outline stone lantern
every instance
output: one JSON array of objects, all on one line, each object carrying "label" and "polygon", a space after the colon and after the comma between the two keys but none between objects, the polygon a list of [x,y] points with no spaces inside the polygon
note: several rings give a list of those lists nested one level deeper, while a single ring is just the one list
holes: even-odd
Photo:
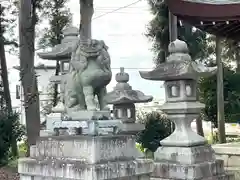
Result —
[{"label": "stone lantern", "polygon": [[51,51],[38,53],[38,55],[41,59],[48,60],[59,61],[60,63],[60,74],[57,76],[53,76],[50,78],[50,82],[58,84],[60,84],[60,88],[61,98],[57,106],[52,109],[53,112],[62,112],[64,111],[63,98],[62,96],[64,92],[64,89],[65,81],[64,81],[66,72],[69,72],[69,63],[71,58],[71,54],[79,39],[78,38],[78,28],[71,26],[64,29],[63,32],[64,37],[60,44],[56,45],[57,46],[53,47]]},{"label": "stone lantern", "polygon": [[133,126],[135,125],[136,117],[135,103],[141,103],[148,102],[152,101],[153,97],[144,95],[141,91],[131,89],[133,88],[128,84],[129,78],[129,74],[124,72],[124,68],[122,67],[121,66],[120,71],[120,72],[116,74],[115,78],[117,82],[117,84],[114,89],[114,90],[106,95],[105,99],[108,104],[113,104],[113,108],[114,118],[118,119],[122,119],[120,120],[127,125],[135,124]]},{"label": "stone lantern", "polygon": [[197,101],[196,90],[196,84],[199,77],[206,77],[212,75],[217,71],[217,67],[206,67],[200,64],[198,64],[192,61],[190,56],[188,53],[188,49],[187,45],[184,41],[176,40],[169,45],[169,51],[170,55],[167,59],[167,62],[162,64],[154,70],[149,72],[139,72],[142,78],[150,80],[165,81],[164,85],[165,89],[166,102],[161,108],[176,125],[175,131],[170,136],[161,141],[161,145],[188,146],[204,144],[206,142],[205,138],[204,138],[191,130],[191,124],[192,120],[198,117],[200,112],[204,107],[205,105]]},{"label": "stone lantern", "polygon": [[206,67],[193,61],[188,53],[188,48],[186,43],[179,40],[177,40],[169,44],[169,55],[166,62],[161,64],[155,69],[149,72],[139,72],[142,78],[150,80],[165,81],[166,102],[161,108],[175,124],[175,129],[172,134],[160,142],[162,146],[158,148],[154,155],[155,161],[155,169],[151,176],[155,179],[166,179],[191,180],[196,179],[200,180],[211,179],[231,179],[232,175],[225,174],[223,161],[215,159],[215,154],[211,146],[206,143],[206,139],[195,132],[191,129],[191,122],[199,116],[200,111],[204,108],[204,104],[197,101],[196,90],[196,84],[199,77],[205,77],[210,76],[216,73],[217,69],[216,67]]},{"label": "stone lantern", "polygon": [[[62,124],[62,118],[64,111],[65,113],[64,98],[63,96],[64,92],[66,79],[65,81],[66,75],[65,75],[69,70],[69,63],[71,59],[71,56],[73,49],[78,41],[78,28],[71,26],[64,28],[63,33],[64,37],[60,44],[59,44],[54,47],[53,47],[51,51],[43,52],[38,53],[38,55],[41,59],[46,60],[60,61],[60,72],[58,76],[53,75],[50,79],[51,84],[52,83],[59,84],[60,86],[60,99],[55,107],[52,108],[52,113],[47,116],[46,121],[46,126],[47,132],[48,134],[53,132],[57,125],[58,124]],[[45,130],[44,130],[40,133],[45,134]]]}]

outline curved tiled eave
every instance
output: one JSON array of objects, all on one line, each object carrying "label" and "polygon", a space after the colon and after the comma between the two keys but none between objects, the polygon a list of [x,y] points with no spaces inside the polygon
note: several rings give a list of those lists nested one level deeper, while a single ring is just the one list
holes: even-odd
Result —
[{"label": "curved tiled eave", "polygon": [[240,22],[239,20],[223,21],[202,21],[195,19],[188,19],[180,17],[178,17],[179,20],[183,20],[196,27],[197,28],[207,32],[218,36],[227,38],[239,41],[240,39]]},{"label": "curved tiled eave", "polygon": [[183,0],[167,0],[167,3],[170,10],[174,15],[179,16],[184,16],[193,17],[202,20],[209,20],[213,21],[224,20],[233,20],[240,19],[240,2],[238,3],[227,3],[227,4],[222,1],[224,3],[218,3],[213,4],[209,3],[201,3],[193,1],[187,0],[189,1]]},{"label": "curved tiled eave", "polygon": [[223,37],[229,38],[235,40],[240,40],[240,3],[217,4],[201,3],[189,1],[179,0],[167,0],[168,5],[170,10],[174,15],[178,17],[179,20],[183,20],[183,22],[187,22],[195,27],[205,31],[209,33]]}]

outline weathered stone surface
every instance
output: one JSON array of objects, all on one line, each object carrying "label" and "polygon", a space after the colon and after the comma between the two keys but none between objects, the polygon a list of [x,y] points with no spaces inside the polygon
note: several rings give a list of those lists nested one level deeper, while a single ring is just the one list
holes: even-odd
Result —
[{"label": "weathered stone surface", "polygon": [[105,97],[107,103],[110,104],[121,104],[136,103],[140,103],[152,101],[153,97],[152,96],[148,96],[143,93],[142,92],[137,90],[133,90],[131,86],[129,85],[128,80],[129,82],[129,77],[128,73],[125,73],[123,67],[120,68],[120,73],[117,73],[115,78],[118,83],[117,84],[113,91],[108,93],[107,94]]},{"label": "weathered stone surface", "polygon": [[77,43],[78,41],[78,28],[70,26],[71,27],[67,27],[64,31],[63,29],[64,38],[61,43],[61,44],[56,45],[51,51],[47,52],[43,52],[37,53],[38,55],[41,59],[52,60],[63,60],[67,58],[69,58],[70,59],[73,49]]},{"label": "weathered stone surface", "polygon": [[215,156],[214,152],[211,146],[209,145],[205,145],[203,146],[183,147],[159,147],[155,153],[154,154],[155,161],[165,161],[174,162],[182,164],[193,164],[205,162],[209,161],[213,161],[216,159]]},{"label": "weathered stone surface", "polygon": [[195,114],[171,114],[167,116],[173,121],[175,125],[175,129],[173,133],[169,136],[161,141],[161,145],[164,146],[186,147],[196,146],[203,145],[206,143],[206,139],[203,137],[199,135],[191,129],[191,121],[199,116]]},{"label": "weathered stone surface", "polygon": [[210,76],[216,73],[217,69],[216,67],[206,67],[191,60],[188,47],[186,42],[178,40],[175,40],[169,44],[168,50],[170,54],[167,58],[167,61],[161,64],[153,70],[149,72],[139,72],[142,78],[150,80],[164,80],[166,103],[159,108],[167,114],[169,119],[173,121],[175,125],[175,130],[171,135],[161,141],[161,145],[155,154],[155,169],[152,175],[152,180],[215,180],[220,179],[224,180],[233,178],[233,176],[225,175],[223,161],[221,160],[216,160],[212,148],[206,144],[206,139],[195,132],[193,132],[190,125],[193,119],[197,118],[205,105],[197,101],[197,97],[196,84],[199,77],[205,77]]},{"label": "weathered stone surface", "polygon": [[[220,175],[208,177],[206,177],[199,179],[194,178],[192,179],[187,179],[188,180],[235,180],[234,176],[231,174],[222,174]],[[151,178],[151,180],[173,180],[173,179],[165,178]],[[183,180],[184,179],[174,179],[175,180]],[[185,179],[184,180],[187,180]]]},{"label": "weathered stone surface", "polygon": [[136,123],[122,123],[119,130],[119,134],[135,134],[145,129],[145,125],[144,124]]},{"label": "weathered stone surface", "polygon": [[236,155],[240,155],[240,144],[239,142],[235,142],[233,143],[229,143],[219,144],[213,145],[213,149],[214,149],[216,154],[223,154]]},{"label": "weathered stone surface", "polygon": [[54,129],[54,124],[60,122],[61,122],[62,115],[60,114],[62,113],[52,113],[48,115],[46,119],[46,130],[52,131],[53,133]]},{"label": "weathered stone surface", "polygon": [[[86,164],[81,162],[75,161],[48,160],[43,161],[39,161],[32,159],[21,159],[19,162],[19,173],[24,175],[25,174],[29,176],[42,176],[49,179],[53,178],[57,178],[59,179],[63,178],[65,180],[71,179],[76,180],[95,180],[120,179],[124,179],[123,177],[129,178],[131,177],[143,175],[151,173],[153,169],[153,164],[152,160],[142,159],[127,161],[109,162],[102,164]],[[143,180],[149,179],[149,176],[144,178],[143,176]]]},{"label": "weathered stone surface", "polygon": [[[87,42],[79,40],[72,52],[71,59],[69,66],[70,66],[65,86],[64,100],[67,112],[72,111],[84,110],[88,110],[93,111],[98,109],[103,110],[105,109],[107,104],[104,100],[104,96],[106,95],[106,86],[110,83],[112,75],[111,68],[111,60],[110,56],[108,52],[108,48],[102,40],[89,39]],[[98,98],[97,103],[95,100],[95,94]]]},{"label": "weathered stone surface", "polygon": [[[23,180],[77,180],[75,179],[71,179],[61,178],[51,177],[47,177],[31,176],[27,176],[24,175],[20,176],[20,179]],[[113,180],[130,180],[130,179],[133,180],[150,180],[150,176],[148,175],[142,175],[138,176],[124,177],[117,178]],[[110,179],[112,180],[114,179]]]},{"label": "weathered stone surface", "polygon": [[40,137],[48,136],[52,136],[55,135],[54,131],[44,130],[40,130]]},{"label": "weathered stone surface", "polygon": [[33,153],[31,157],[41,160],[42,159],[49,159],[53,158],[62,159],[74,159],[79,160],[85,163],[96,163],[117,160],[136,159],[138,156],[137,150],[135,146],[135,140],[134,136],[128,135],[116,135],[114,136],[60,136],[44,137],[40,137],[34,149],[35,153]]},{"label": "weathered stone surface", "polygon": [[168,161],[164,162],[164,161],[155,163],[155,169],[152,174],[152,177],[157,177],[173,179],[200,179],[206,177],[210,177],[220,175],[224,173],[224,168],[223,161],[221,160],[214,160],[216,161],[212,161],[188,165],[190,164],[176,164],[176,162],[170,162]]},{"label": "weathered stone surface", "polygon": [[213,145],[213,148],[216,154],[216,156],[218,159],[222,159],[224,162],[225,168],[226,170],[235,174],[235,179],[240,179],[240,143],[238,142],[234,142],[236,143],[229,143]]},{"label": "weathered stone surface", "polygon": [[167,58],[167,62],[163,63],[158,66],[153,70],[149,72],[144,71],[140,71],[140,74],[142,78],[150,80],[159,80],[157,81],[164,80],[162,81],[174,80],[191,79],[196,80],[200,77],[205,77],[210,76],[216,73],[217,69],[216,67],[206,67],[193,61],[191,61],[191,58],[188,52],[189,52],[187,45],[185,42],[178,39],[173,42],[170,43],[168,48],[170,53],[170,54]]},{"label": "weathered stone surface", "polygon": [[84,121],[89,120],[99,120],[100,118],[104,118],[105,120],[109,119],[111,115],[110,111],[93,111],[82,110],[78,111],[68,111],[67,115],[64,117],[62,117],[66,120],[80,121],[80,120]]},{"label": "weathered stone surface", "polygon": [[[126,123],[126,125],[131,123],[132,125],[136,120],[136,111],[134,102],[135,103],[139,103],[148,102],[152,101],[153,97],[145,95],[145,94],[138,90],[133,90],[129,83],[128,84],[129,78],[129,74],[125,72],[123,67],[120,67],[120,72],[116,74],[115,78],[117,82],[116,86],[114,88],[112,92],[107,93],[105,97],[104,96],[105,101],[109,104],[113,104],[113,110],[114,118],[119,119],[124,123]],[[134,128],[129,128],[130,132]]]}]

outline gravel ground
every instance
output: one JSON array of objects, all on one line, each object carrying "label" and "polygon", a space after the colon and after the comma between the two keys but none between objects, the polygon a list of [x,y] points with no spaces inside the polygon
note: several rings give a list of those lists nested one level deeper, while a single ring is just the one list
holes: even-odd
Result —
[{"label": "gravel ground", "polygon": [[19,176],[17,172],[17,169],[15,168],[2,167],[4,168],[0,168],[0,180],[19,180]]}]

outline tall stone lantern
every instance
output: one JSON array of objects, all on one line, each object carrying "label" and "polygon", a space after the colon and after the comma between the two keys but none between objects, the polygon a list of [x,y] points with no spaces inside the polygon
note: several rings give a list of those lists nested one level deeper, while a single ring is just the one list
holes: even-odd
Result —
[{"label": "tall stone lantern", "polygon": [[133,88],[128,84],[129,78],[129,74],[125,72],[123,67],[120,67],[120,72],[116,74],[115,78],[117,82],[116,87],[115,85],[114,90],[106,95],[105,99],[108,104],[113,104],[113,109],[114,117],[115,119],[119,119],[127,126],[125,127],[129,129],[129,132],[131,128],[133,132],[133,127],[138,131],[144,128],[144,127],[137,129],[137,126],[142,126],[139,124],[135,123],[136,119],[136,114],[135,103],[141,103],[148,102],[152,101],[153,97],[151,96],[143,95],[145,94],[140,91],[131,89]]},{"label": "tall stone lantern", "polygon": [[52,113],[47,116],[46,123],[46,129],[50,132],[48,133],[52,132],[55,127],[57,123],[61,123],[62,121],[62,115],[65,111],[64,100],[64,95],[66,80],[66,73],[69,72],[69,63],[71,59],[71,56],[73,49],[76,45],[79,39],[78,38],[78,28],[71,26],[64,28],[63,33],[64,37],[60,44],[57,45],[50,50],[51,51],[37,53],[39,54],[38,55],[41,59],[45,60],[58,61],[60,62],[60,72],[58,76],[54,75],[50,78],[50,82],[52,83],[59,84],[60,88],[60,99],[55,107],[52,108]]},{"label": "tall stone lantern", "polygon": [[196,90],[197,78],[210,76],[216,73],[217,69],[216,67],[204,67],[203,65],[193,62],[188,52],[188,48],[186,43],[179,40],[177,40],[169,44],[169,52],[170,54],[167,58],[167,62],[160,64],[156,69],[149,72],[140,72],[141,77],[148,80],[165,81],[164,85],[165,89],[166,103],[161,108],[175,124],[175,130],[171,135],[160,142],[162,146],[155,153],[155,170],[152,175],[155,179],[166,179],[191,180],[196,179],[200,180],[205,179],[220,179],[223,177],[227,179],[231,176],[224,174],[224,170],[223,161],[215,159],[215,154],[211,146],[207,144],[205,138],[199,135],[191,129],[191,124],[192,120],[198,117],[200,112],[204,108],[204,104],[197,101]]},{"label": "tall stone lantern", "polygon": [[60,90],[61,98],[59,102],[56,107],[53,108],[53,112],[60,112],[64,111],[63,98],[64,89],[65,83],[65,74],[70,71],[69,70],[69,63],[71,58],[71,54],[78,41],[78,28],[71,26],[64,28],[63,33],[64,37],[60,44],[59,44],[54,47],[53,47],[51,51],[43,52],[38,53],[38,55],[41,59],[46,60],[60,61],[60,72],[58,76],[53,76],[50,78],[50,82],[58,84],[60,84]]}]

